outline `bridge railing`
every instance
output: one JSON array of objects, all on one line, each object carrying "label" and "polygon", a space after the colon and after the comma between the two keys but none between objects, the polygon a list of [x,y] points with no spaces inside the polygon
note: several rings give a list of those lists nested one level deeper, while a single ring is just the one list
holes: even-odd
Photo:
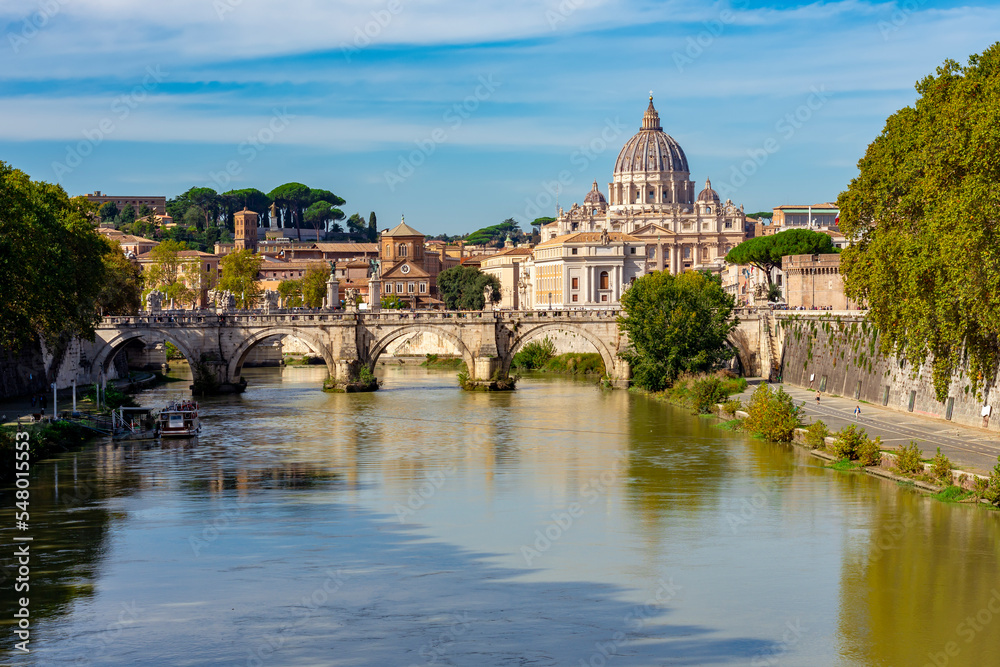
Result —
[{"label": "bridge railing", "polygon": [[250,325],[263,325],[294,322],[299,323],[314,323],[352,321],[389,321],[410,320],[433,321],[490,319],[513,320],[587,319],[614,320],[622,313],[619,309],[561,310],[503,310],[489,311],[407,310],[389,310],[377,312],[313,311],[282,310],[269,312],[259,311],[240,311],[220,314],[209,310],[198,311],[145,313],[132,316],[113,316],[104,318],[98,326],[119,328],[124,327],[173,327],[205,325],[245,326]]}]

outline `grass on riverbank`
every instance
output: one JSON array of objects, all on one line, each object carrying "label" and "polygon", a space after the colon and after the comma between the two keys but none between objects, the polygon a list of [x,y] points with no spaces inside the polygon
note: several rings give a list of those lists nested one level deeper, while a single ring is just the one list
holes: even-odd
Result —
[{"label": "grass on riverbank", "polygon": [[420,364],[422,367],[433,368],[438,368],[448,370],[459,370],[465,368],[466,365],[463,359],[459,357],[441,357],[436,354],[432,354],[428,353],[424,362]]}]

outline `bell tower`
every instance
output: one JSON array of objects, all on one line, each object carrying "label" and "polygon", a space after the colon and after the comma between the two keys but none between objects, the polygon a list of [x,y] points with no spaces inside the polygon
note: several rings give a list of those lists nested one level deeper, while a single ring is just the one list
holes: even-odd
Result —
[{"label": "bell tower", "polygon": [[245,249],[249,249],[255,254],[258,249],[258,214],[245,208],[234,214],[235,250],[238,251]]}]

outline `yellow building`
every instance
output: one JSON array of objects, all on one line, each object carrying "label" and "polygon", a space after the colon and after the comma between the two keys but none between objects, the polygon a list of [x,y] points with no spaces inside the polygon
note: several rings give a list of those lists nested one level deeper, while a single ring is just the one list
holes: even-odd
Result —
[{"label": "yellow building", "polygon": [[501,250],[492,255],[482,257],[480,269],[483,273],[497,277],[501,286],[501,300],[499,304],[499,308],[510,310],[531,309],[530,290],[530,273],[533,262],[533,251],[529,248],[515,248],[509,240],[507,245]]}]

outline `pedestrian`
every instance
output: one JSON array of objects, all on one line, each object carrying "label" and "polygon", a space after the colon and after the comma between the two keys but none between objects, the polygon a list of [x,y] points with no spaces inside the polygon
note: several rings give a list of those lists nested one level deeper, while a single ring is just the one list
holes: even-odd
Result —
[{"label": "pedestrian", "polygon": [[34,408],[36,404],[37,397],[34,395],[32,395],[30,400],[31,404],[31,407]]},{"label": "pedestrian", "polygon": [[854,411],[854,417],[857,418],[861,415],[860,405],[856,405],[856,407]]},{"label": "pedestrian", "polygon": [[816,393],[816,398],[817,406],[820,402],[820,393],[818,390]]}]

